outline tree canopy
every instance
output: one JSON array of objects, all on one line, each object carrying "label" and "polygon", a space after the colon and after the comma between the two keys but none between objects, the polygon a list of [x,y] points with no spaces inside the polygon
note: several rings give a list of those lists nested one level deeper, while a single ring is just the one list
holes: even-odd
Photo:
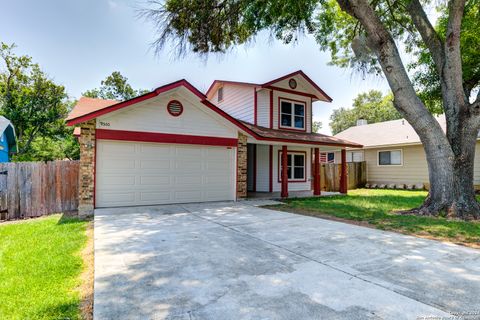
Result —
[{"label": "tree canopy", "polygon": [[138,89],[140,90],[133,89],[131,85],[128,82],[128,78],[124,76],[118,71],[114,71],[114,72],[101,81],[101,86],[97,88],[82,93],[82,95],[86,97],[106,99],[116,100],[121,101],[128,100],[148,92],[148,90]]},{"label": "tree canopy", "polygon": [[341,108],[334,110],[330,118],[330,126],[333,134],[336,134],[351,127],[356,125],[357,121],[361,119],[366,120],[371,123],[381,122],[403,118],[393,106],[393,96],[390,94],[384,96],[381,91],[373,90],[368,92],[359,94],[353,101],[352,108]]},{"label": "tree canopy", "polygon": [[[64,87],[55,83],[43,72],[38,64],[32,62],[32,58],[28,56],[17,56],[13,51],[16,45],[8,45],[0,42],[0,113],[9,119],[15,127],[19,147],[14,159],[27,161],[60,159],[69,158],[78,158],[78,145],[72,135],[72,128],[65,127],[65,119],[70,109],[71,105]],[[55,152],[48,152],[48,150],[55,150]]]}]

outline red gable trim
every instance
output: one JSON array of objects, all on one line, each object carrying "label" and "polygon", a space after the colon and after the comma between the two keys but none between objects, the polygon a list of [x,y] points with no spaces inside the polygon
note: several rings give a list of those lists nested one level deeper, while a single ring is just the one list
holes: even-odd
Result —
[{"label": "red gable trim", "polygon": [[147,142],[164,143],[183,144],[202,145],[219,146],[236,147],[238,143],[238,139],[234,138],[226,138],[190,135],[170,134],[162,133],[144,132],[130,131],[116,130],[96,129],[96,139],[98,139],[128,141]]},{"label": "red gable trim", "polygon": [[129,100],[118,103],[100,110],[95,111],[79,117],[67,121],[67,125],[71,126],[80,123],[96,118],[100,116],[117,110],[143,101],[149,99],[153,98],[164,92],[183,86],[190,90],[190,91],[201,99],[205,99],[205,96],[199,91],[184,79],[177,81],[158,88],[153,91]]},{"label": "red gable trim", "polygon": [[277,82],[281,81],[285,79],[293,76],[300,75],[325,97],[329,102],[333,101],[331,97],[328,96],[317,84],[305,74],[302,70],[299,70],[281,77],[268,82],[262,85],[263,89],[264,88],[268,87]]}]

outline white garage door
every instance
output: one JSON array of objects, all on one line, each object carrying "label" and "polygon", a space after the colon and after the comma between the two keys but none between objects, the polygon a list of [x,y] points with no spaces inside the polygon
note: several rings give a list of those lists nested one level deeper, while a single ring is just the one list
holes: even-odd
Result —
[{"label": "white garage door", "polygon": [[111,207],[209,201],[234,200],[235,188],[235,152],[234,148],[205,146],[179,145],[99,140],[97,144],[96,183],[96,207]]}]

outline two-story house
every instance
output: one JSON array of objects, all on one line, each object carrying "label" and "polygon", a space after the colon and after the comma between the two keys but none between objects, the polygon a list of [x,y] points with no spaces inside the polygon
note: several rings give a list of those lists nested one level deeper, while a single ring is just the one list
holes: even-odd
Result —
[{"label": "two-story house", "polygon": [[[308,191],[316,195],[320,194],[320,154],[341,149],[341,155],[345,157],[345,148],[362,146],[345,140],[312,132],[312,103],[316,101],[330,102],[331,98],[301,70],[262,84],[215,80],[205,95],[184,79],[158,88],[149,93],[123,102],[85,98],[81,98],[67,119],[69,125],[75,125],[81,148],[80,171],[80,210],[88,212],[97,207],[106,207],[231,200],[246,197],[248,192],[280,192],[282,197],[287,197],[289,191]],[[343,187],[342,191],[346,192],[346,167],[343,166]]]}]

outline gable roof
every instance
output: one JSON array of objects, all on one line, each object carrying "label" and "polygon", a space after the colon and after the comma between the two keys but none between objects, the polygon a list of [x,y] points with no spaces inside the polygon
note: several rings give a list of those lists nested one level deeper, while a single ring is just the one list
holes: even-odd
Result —
[{"label": "gable roof", "polygon": [[[331,97],[326,94],[316,83],[301,70],[296,71],[262,84],[258,83],[243,82],[226,80],[215,80],[210,86],[205,95],[210,98],[213,93],[223,84],[229,84],[262,88],[281,90],[286,90],[274,85],[277,84],[283,80],[297,76],[303,78],[310,88],[313,93],[309,94],[304,92],[298,91],[299,94],[310,95],[314,100],[320,100],[324,101],[329,102],[333,101]],[[294,90],[287,90],[294,94]]]},{"label": "gable roof", "polygon": [[[400,120],[395,120],[376,123],[351,127],[335,135],[335,137],[352,141],[362,144],[365,148],[383,146],[413,144],[422,144],[419,137],[411,125],[404,119],[398,119]],[[444,114],[435,118],[439,123],[445,133],[446,127],[446,123]]]},{"label": "gable roof", "polygon": [[[121,102],[109,100],[103,104],[97,101],[99,99],[80,99],[70,114],[67,119],[67,125],[71,126],[94,119],[100,116],[143,101],[149,99],[153,98],[164,92],[180,87],[184,87],[199,98],[201,103],[211,110],[215,112],[240,129],[258,140],[277,141],[289,142],[305,144],[341,146],[344,147],[363,147],[359,144],[350,142],[345,140],[318,134],[298,133],[282,131],[255,126],[237,119],[233,117],[209,101],[205,95],[184,79],[165,85],[143,95]],[[94,103],[94,107],[87,106],[88,102]],[[74,130],[75,135],[80,134],[79,130]]]},{"label": "gable roof", "polygon": [[13,124],[6,118],[2,116],[0,116],[0,136],[1,136],[5,133],[8,144],[9,150],[12,152],[17,152],[17,143],[15,131]]},{"label": "gable roof", "polygon": [[112,105],[119,103],[119,101],[115,100],[111,100],[95,98],[85,97],[82,96],[77,102],[72,110],[67,117],[66,120],[69,121],[85,115],[105,108]]}]

